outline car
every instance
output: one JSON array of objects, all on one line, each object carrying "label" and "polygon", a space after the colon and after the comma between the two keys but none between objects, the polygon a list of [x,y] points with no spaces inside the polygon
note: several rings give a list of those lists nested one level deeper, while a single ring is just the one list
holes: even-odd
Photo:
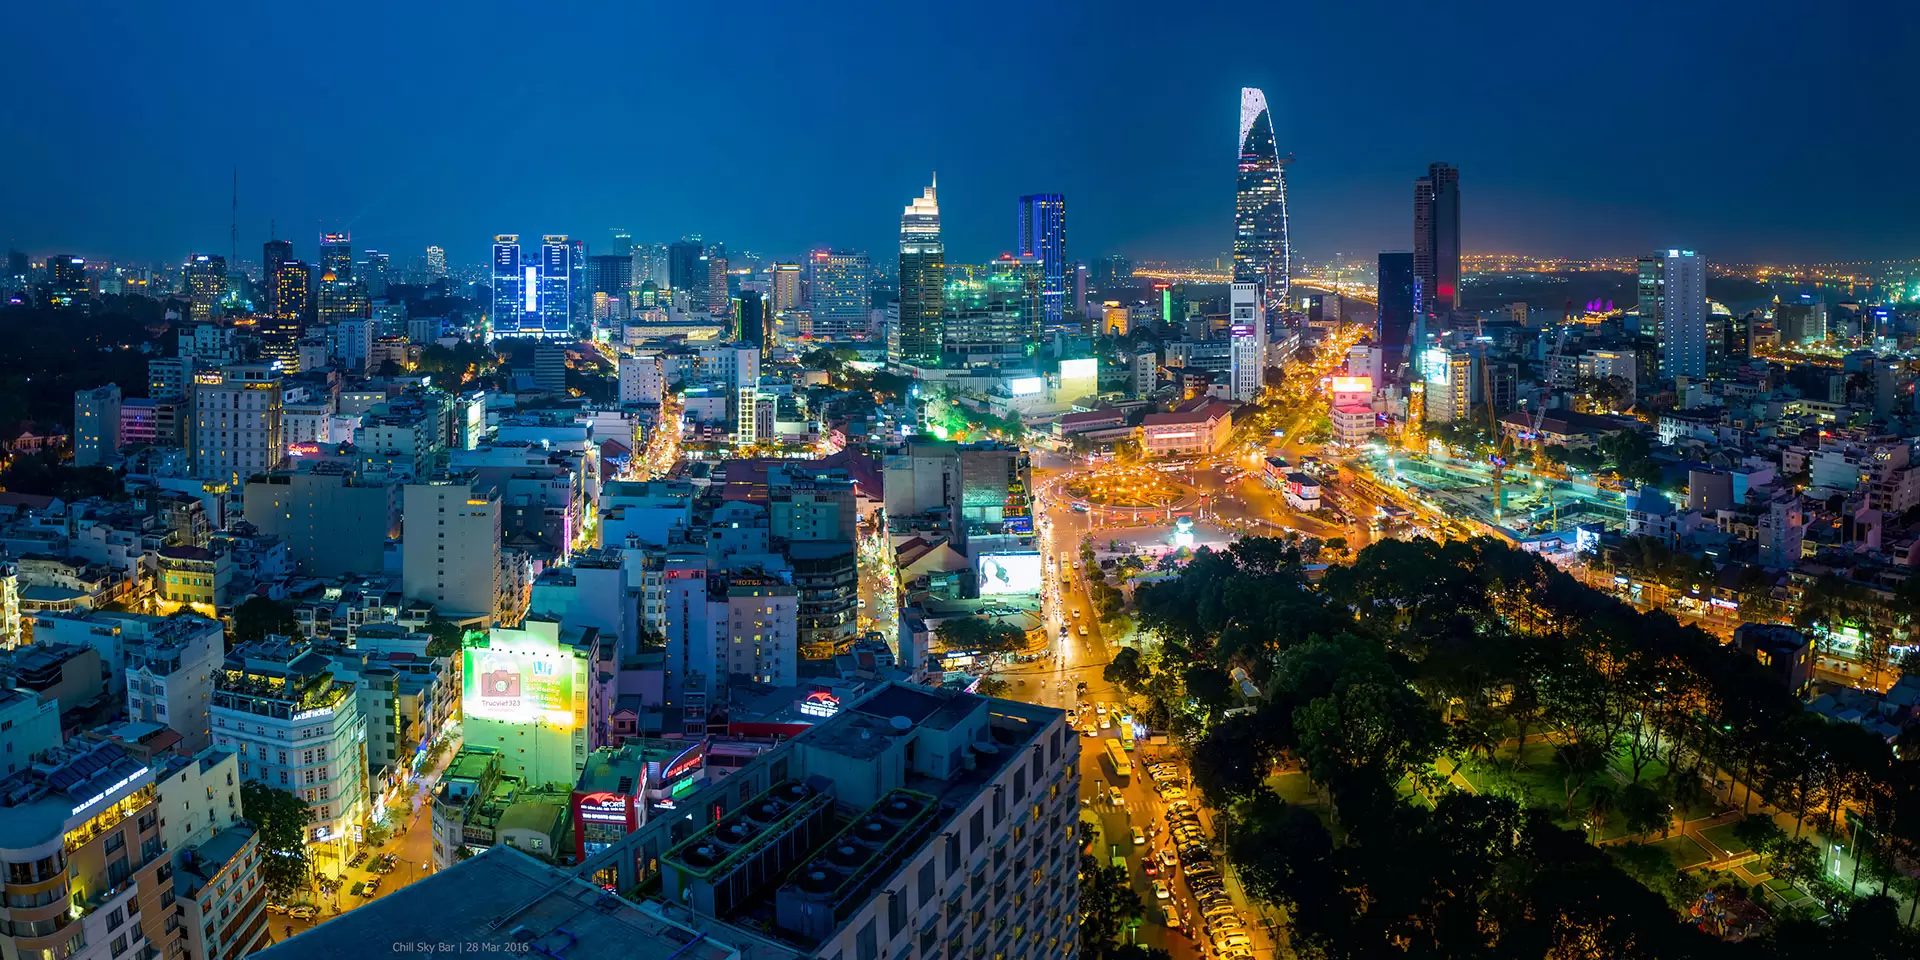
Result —
[{"label": "car", "polygon": [[1252,939],[1247,934],[1236,932],[1215,939],[1215,946],[1222,950],[1240,947],[1249,947]]},{"label": "car", "polygon": [[1123,796],[1120,790],[1116,787],[1108,787],[1108,795],[1110,804],[1114,806],[1121,806],[1124,802]]},{"label": "car", "polygon": [[1175,930],[1180,930],[1182,926],[1178,913],[1172,909],[1163,910],[1164,921],[1164,925],[1170,929]]},{"label": "car", "polygon": [[1169,900],[1171,895],[1165,883],[1159,880],[1155,880],[1152,885],[1155,899],[1160,900]]},{"label": "car", "polygon": [[1082,618],[1082,610],[1076,608],[1072,610],[1072,618],[1077,621]]},{"label": "car", "polygon": [[1083,638],[1089,637],[1089,632],[1087,626],[1081,625],[1078,630],[1078,635]]},{"label": "car", "polygon": [[287,907],[287,915],[294,919],[305,920],[314,920],[318,913],[316,906],[303,904]]},{"label": "car", "polygon": [[1157,877],[1160,873],[1160,867],[1158,861],[1150,856],[1142,859],[1142,865],[1143,873],[1149,877]]},{"label": "car", "polygon": [[1170,787],[1162,792],[1162,797],[1166,799],[1183,799],[1187,794],[1183,787]]},{"label": "car", "polygon": [[[1111,720],[1107,715],[1101,714],[1098,719],[1098,727],[1103,730],[1111,728]],[[1084,634],[1084,627],[1081,632]]]},{"label": "car", "polygon": [[288,911],[288,907],[283,904],[269,901],[265,904],[265,908],[270,914],[285,915]]},{"label": "car", "polygon": [[1107,712],[1107,707],[1105,702],[1095,702],[1094,707],[1097,714],[1101,716],[1105,716]]},{"label": "car", "polygon": [[1170,869],[1176,866],[1178,862],[1177,856],[1171,848],[1163,848],[1159,855],[1160,861],[1166,868]]},{"label": "car", "polygon": [[1210,924],[1210,931],[1218,935],[1218,934],[1244,930],[1246,926],[1245,921],[1236,914],[1223,916]]},{"label": "car", "polygon": [[1144,845],[1146,841],[1143,833],[1138,826],[1132,828],[1132,839],[1133,845],[1137,846]]},{"label": "car", "polygon": [[360,895],[370,899],[375,896],[381,881],[376,877],[368,880],[362,885],[362,889]]},{"label": "car", "polygon": [[1082,732],[1084,737],[1097,737],[1099,733],[1097,725],[1089,721],[1085,726]]}]

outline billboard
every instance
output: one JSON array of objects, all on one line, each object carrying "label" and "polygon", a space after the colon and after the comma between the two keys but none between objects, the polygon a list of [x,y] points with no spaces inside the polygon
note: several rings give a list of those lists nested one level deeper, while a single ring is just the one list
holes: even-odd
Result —
[{"label": "billboard", "polygon": [[1059,376],[1063,381],[1093,379],[1098,377],[1098,360],[1094,358],[1079,358],[1059,361]]},{"label": "billboard", "polygon": [[1009,595],[1036,595],[1040,592],[1043,580],[1041,555],[1036,552],[984,554],[977,559],[980,596]]},{"label": "billboard", "polygon": [[1371,394],[1372,388],[1371,378],[1363,376],[1336,376],[1332,378],[1331,391],[1336,394],[1349,393],[1356,393]]},{"label": "billboard", "polygon": [[1045,387],[1045,379],[1040,377],[1024,377],[1010,380],[1008,386],[1012,396],[1019,397],[1037,395],[1043,392]]},{"label": "billboard", "polygon": [[546,653],[501,647],[472,647],[465,649],[463,660],[463,711],[467,718],[524,724],[539,723],[570,730],[574,726],[572,657],[557,651]]}]

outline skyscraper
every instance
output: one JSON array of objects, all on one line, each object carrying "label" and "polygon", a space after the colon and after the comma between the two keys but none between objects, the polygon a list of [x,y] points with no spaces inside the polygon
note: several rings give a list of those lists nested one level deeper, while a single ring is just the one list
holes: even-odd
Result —
[{"label": "skyscraper", "polygon": [[67,254],[59,254],[48,257],[47,264],[52,302],[55,307],[69,307],[78,302],[84,302],[89,294],[91,286],[87,279],[85,259]]},{"label": "skyscraper", "polygon": [[280,262],[275,275],[269,278],[271,313],[257,328],[263,355],[281,363],[283,372],[299,372],[298,345],[304,333],[308,308],[312,293],[312,277],[308,263],[289,258]]},{"label": "skyscraper", "polygon": [[1036,194],[1019,197],[1019,218],[1015,256],[1033,256],[1040,262],[1042,270],[1042,300],[1043,324],[1046,329],[1058,329],[1063,325],[1068,284],[1068,264],[1065,251],[1065,209],[1064,196],[1059,194]]},{"label": "skyscraper", "polygon": [[899,264],[900,284],[897,344],[889,343],[890,361],[920,366],[936,366],[940,363],[943,338],[942,314],[945,278],[944,246],[941,238],[936,177],[920,196],[905,208],[901,221]]},{"label": "skyscraper", "polygon": [[1426,309],[1431,315],[1444,316],[1460,309],[1459,287],[1461,250],[1458,170],[1444,163],[1430,164],[1428,175],[1415,181],[1414,237],[1413,262],[1415,273],[1426,293]]},{"label": "skyscraper", "polygon": [[772,309],[776,314],[797,309],[801,301],[802,266],[798,263],[779,262],[774,265],[772,284]]},{"label": "skyscraper", "polygon": [[324,233],[321,238],[320,244],[319,267],[321,275],[332,272],[337,280],[344,281],[353,278],[352,248],[350,234],[344,233]]},{"label": "skyscraper", "polygon": [[766,300],[761,292],[754,290],[742,290],[740,301],[736,341],[758,347],[765,354],[772,351],[771,326]]},{"label": "skyscraper", "polygon": [[368,295],[374,299],[386,297],[389,280],[390,258],[388,254],[369,249],[354,278],[364,286]]},{"label": "skyscraper", "polygon": [[869,289],[870,261],[865,252],[816,250],[809,257],[812,336],[824,339],[842,338],[866,333],[868,327],[871,297]]},{"label": "skyscraper", "polygon": [[1279,157],[1271,117],[1263,92],[1256,88],[1242,88],[1239,127],[1239,155],[1235,214],[1234,281],[1261,283],[1268,312],[1277,316],[1288,299],[1290,280],[1290,247],[1286,206],[1285,160]]},{"label": "skyscraper", "polygon": [[555,340],[569,336],[571,324],[573,262],[577,251],[565,235],[545,235],[543,240],[539,273],[539,315],[537,335]]},{"label": "skyscraper", "polygon": [[291,242],[274,239],[263,243],[262,280],[266,302],[266,311],[269,315],[278,313],[277,290],[281,264],[293,259]]},{"label": "skyscraper", "polygon": [[494,334],[502,336],[511,336],[519,334],[523,315],[532,312],[537,304],[538,296],[537,286],[532,289],[527,288],[528,273],[536,271],[522,266],[522,251],[517,234],[497,234],[493,246],[491,316]]},{"label": "skyscraper", "polygon": [[705,282],[705,276],[698,273],[698,259],[705,254],[705,246],[700,236],[692,235],[670,245],[668,251],[668,286],[675,291],[690,290],[694,285]]},{"label": "skyscraper", "polygon": [[213,319],[226,292],[227,280],[227,268],[225,256],[196,254],[188,258],[185,265],[186,291],[191,307],[191,319],[197,322],[206,322]]},{"label": "skyscraper", "polygon": [[429,246],[426,251],[427,269],[429,275],[436,279],[445,277],[447,272],[446,258],[444,248],[437,246]]},{"label": "skyscraper", "polygon": [[1258,398],[1264,386],[1266,330],[1262,286],[1259,282],[1234,282],[1230,289],[1230,387],[1233,400],[1251,403]]},{"label": "skyscraper", "polygon": [[633,247],[630,233],[624,228],[613,228],[613,240],[609,250],[610,255],[630,257],[633,251]]},{"label": "skyscraper", "polygon": [[961,369],[1004,366],[1031,361],[1040,347],[1042,315],[1042,266],[1033,256],[1003,256],[984,266],[956,265],[947,269],[941,322],[940,360],[947,366]]},{"label": "skyscraper", "polygon": [[[1383,378],[1395,382],[1405,382],[1405,366],[1409,360],[1408,343],[1420,308],[1413,253],[1405,251],[1380,252],[1378,259],[1378,312],[1374,338],[1382,353],[1381,371]],[[1412,348],[1416,354],[1421,345],[1415,344]]]},{"label": "skyscraper", "polygon": [[630,254],[593,255],[590,259],[587,280],[589,294],[604,294],[624,299],[632,284],[632,274],[633,260]]},{"label": "skyscraper", "polygon": [[1705,291],[1706,269],[1704,258],[1692,250],[1670,249],[1639,258],[1638,266],[1641,334],[1655,340],[1659,353],[1659,375],[1664,378],[1683,376],[1698,379],[1706,376],[1708,369],[1708,350],[1709,310]]},{"label": "skyscraper", "polygon": [[728,262],[723,252],[710,252],[703,260],[707,269],[707,280],[702,308],[715,318],[724,319],[730,318],[732,308],[728,280]]}]

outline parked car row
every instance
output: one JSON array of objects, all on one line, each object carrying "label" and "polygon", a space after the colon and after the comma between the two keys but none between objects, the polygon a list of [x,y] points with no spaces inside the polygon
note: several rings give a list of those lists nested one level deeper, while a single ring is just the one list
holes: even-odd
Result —
[{"label": "parked car row", "polygon": [[1238,960],[1252,956],[1251,939],[1244,920],[1224,888],[1224,882],[1213,860],[1209,842],[1197,813],[1185,798],[1175,798],[1168,803],[1167,816],[1170,836],[1174,844],[1171,852],[1163,852],[1163,860],[1177,858],[1198,912],[1204,934],[1213,944],[1216,957]]}]

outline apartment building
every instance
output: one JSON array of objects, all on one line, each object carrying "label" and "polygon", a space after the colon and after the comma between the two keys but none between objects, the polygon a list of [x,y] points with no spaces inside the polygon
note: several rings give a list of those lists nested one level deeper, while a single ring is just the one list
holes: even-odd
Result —
[{"label": "apartment building", "polygon": [[293,791],[312,806],[314,818],[308,829],[311,841],[338,841],[350,836],[368,815],[366,724],[360,714],[354,684],[334,679],[329,659],[305,645],[275,637],[234,648],[216,678],[211,711],[214,745],[237,752],[240,776],[274,788]]}]

